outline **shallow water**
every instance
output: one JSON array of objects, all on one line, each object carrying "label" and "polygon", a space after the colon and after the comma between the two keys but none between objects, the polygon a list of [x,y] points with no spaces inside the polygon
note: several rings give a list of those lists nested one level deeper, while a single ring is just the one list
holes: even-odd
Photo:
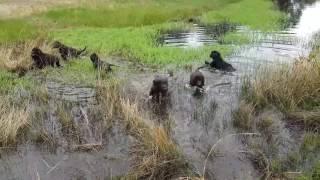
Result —
[{"label": "shallow water", "polygon": [[[288,129],[281,120],[282,115],[276,113],[270,114],[276,121],[272,128],[273,135],[271,139],[267,137],[255,137],[253,141],[251,137],[228,136],[236,132],[232,124],[232,113],[237,107],[242,75],[253,75],[259,68],[263,68],[269,65],[274,65],[293,62],[295,58],[308,55],[312,47],[312,37],[316,32],[320,30],[320,24],[317,20],[320,16],[320,1],[309,4],[304,4],[300,1],[295,4],[289,4],[286,11],[293,16],[287,28],[281,31],[272,32],[268,32],[253,31],[245,27],[237,27],[236,31],[250,37],[252,42],[247,45],[238,47],[236,51],[225,59],[235,67],[237,71],[231,74],[224,74],[220,72],[212,72],[207,69],[202,69],[206,79],[206,94],[201,98],[196,98],[192,96],[192,91],[184,88],[184,84],[188,83],[190,73],[184,71],[178,72],[171,81],[172,91],[171,101],[172,105],[168,110],[168,114],[174,121],[173,136],[191,163],[199,174],[203,173],[204,162],[212,146],[222,138],[223,140],[216,147],[218,154],[214,156],[210,156],[206,168],[206,177],[210,179],[257,179],[262,176],[261,172],[256,167],[245,152],[252,150],[248,144],[254,142],[267,151],[267,156],[276,153],[281,157],[286,156],[289,152],[293,152],[298,146],[299,138],[292,129]],[[175,35],[173,36],[165,35],[171,38],[166,41],[165,46],[170,46],[186,48],[191,48],[203,46],[207,44],[218,43],[215,39],[205,34],[206,30],[202,29],[199,31],[191,31],[180,36]],[[269,144],[274,144],[276,148],[270,148],[265,142]],[[214,86],[218,84],[229,84],[231,85]]]},{"label": "shallow water", "polygon": [[219,44],[219,37],[220,37],[228,32],[237,30],[236,29],[236,25],[231,24],[227,23],[222,23],[210,26],[206,26],[197,24],[192,24],[192,26],[189,31],[173,32],[168,32],[163,34],[159,41],[161,45],[169,47],[196,48],[207,45],[210,45]]}]

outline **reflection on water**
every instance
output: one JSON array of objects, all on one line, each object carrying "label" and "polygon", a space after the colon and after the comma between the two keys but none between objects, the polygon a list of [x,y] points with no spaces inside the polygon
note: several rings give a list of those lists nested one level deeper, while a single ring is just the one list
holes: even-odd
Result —
[{"label": "reflection on water", "polygon": [[299,38],[309,38],[314,34],[320,30],[320,20],[319,22],[320,14],[320,2],[314,3],[316,4],[306,6],[306,7],[302,14],[300,18],[300,20],[294,28],[293,31]]},{"label": "reflection on water", "polygon": [[227,59],[235,64],[236,68],[240,69],[240,73],[252,73],[261,67],[267,64],[276,64],[290,62],[296,58],[303,56],[307,56],[312,48],[313,44],[312,38],[316,32],[320,30],[320,22],[315,19],[320,16],[320,1],[316,1],[315,3],[310,5],[306,4],[302,5],[291,5],[294,6],[304,7],[304,9],[301,9],[301,17],[295,17],[299,19],[296,24],[291,27],[281,31],[270,32],[248,31],[243,31],[240,33],[244,33],[252,39],[252,43],[245,46],[240,47],[229,57]]},{"label": "reflection on water", "polygon": [[300,20],[301,15],[304,10],[305,12],[305,7],[314,3],[317,0],[274,0],[275,2],[278,6],[280,10],[289,14],[289,20],[285,26],[287,27],[291,27],[297,24]]},{"label": "reflection on water", "polygon": [[185,48],[188,47],[197,48],[202,46],[209,45],[218,44],[219,42],[219,37],[220,37],[228,32],[236,30],[236,25],[227,23],[228,22],[224,22],[215,25],[207,26],[200,25],[196,24],[192,24],[192,28],[188,31],[182,32],[170,32],[163,34],[163,36],[160,40],[160,44],[170,47],[181,47]]}]

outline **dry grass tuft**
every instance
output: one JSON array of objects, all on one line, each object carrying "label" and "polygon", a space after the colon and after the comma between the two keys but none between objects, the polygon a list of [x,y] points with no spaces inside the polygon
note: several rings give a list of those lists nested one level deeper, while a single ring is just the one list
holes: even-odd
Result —
[{"label": "dry grass tuft", "polygon": [[1,97],[0,108],[0,115],[1,113],[0,120],[0,146],[6,146],[12,143],[16,142],[17,135],[19,134],[19,130],[23,129],[25,127],[29,124],[29,111],[26,104],[21,107],[20,107],[10,104],[9,100]]},{"label": "dry grass tuft", "polygon": [[[312,121],[319,117],[320,97],[320,62],[312,59],[303,59],[301,58],[295,62],[292,66],[280,66],[273,69],[267,68],[259,73],[253,81],[245,81],[243,88],[243,95],[247,101],[257,105],[258,108],[263,108],[269,105],[277,106],[283,112],[287,114],[293,113],[296,116],[303,116],[303,120]],[[297,112],[305,112],[303,113],[295,113]]]},{"label": "dry grass tuft", "polygon": [[133,146],[131,151],[132,157],[132,169],[129,173],[127,179],[169,179],[180,175],[184,175],[188,168],[187,164],[177,146],[171,139],[163,127],[154,127],[154,124],[144,118],[142,113],[139,111],[138,104],[130,102],[129,100],[121,96],[120,83],[115,80],[110,80],[105,83],[100,83],[98,90],[101,97],[100,101],[105,103],[106,115],[108,119],[116,117],[118,119],[122,119],[127,129],[129,134],[135,138],[136,142]]},{"label": "dry grass tuft", "polygon": [[13,44],[4,45],[4,44],[0,46],[0,70],[7,70],[11,72],[18,72],[21,70],[27,70],[31,68],[32,62],[31,56],[30,56],[32,48],[36,47],[40,47],[42,49],[46,52],[52,52],[52,50],[45,39],[41,38],[37,38],[39,39],[23,42],[21,42]]},{"label": "dry grass tuft", "polygon": [[288,118],[293,121],[298,122],[296,123],[302,122],[308,127],[313,127],[313,129],[318,129],[319,131],[320,123],[320,110],[318,109],[319,110],[309,111],[301,111],[291,112],[288,114]]},{"label": "dry grass tuft", "polygon": [[241,101],[239,106],[238,110],[233,113],[234,120],[233,122],[234,126],[241,129],[246,131],[251,130],[254,126],[254,121],[255,117],[254,114],[255,110],[255,106],[254,105],[250,103],[246,103],[245,101]]}]

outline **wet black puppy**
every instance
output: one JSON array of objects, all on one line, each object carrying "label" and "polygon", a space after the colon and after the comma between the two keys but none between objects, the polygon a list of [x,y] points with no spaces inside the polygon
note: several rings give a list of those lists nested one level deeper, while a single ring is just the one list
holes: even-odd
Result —
[{"label": "wet black puppy", "polygon": [[212,61],[210,62],[205,61],[205,64],[207,64],[211,66],[213,68],[215,68],[219,70],[227,71],[232,72],[236,70],[232,65],[224,61],[222,57],[221,58],[221,54],[217,51],[212,51],[210,55],[210,56],[212,59]]},{"label": "wet black puppy", "polygon": [[190,76],[190,80],[189,85],[192,87],[197,87],[202,89],[205,83],[205,79],[203,74],[198,70],[194,71]]},{"label": "wet black puppy", "polygon": [[44,53],[38,48],[36,47],[34,48],[33,48],[31,52],[31,56],[33,61],[33,66],[35,66],[37,68],[42,69],[47,66],[49,65],[53,67],[56,65],[57,67],[61,67],[59,58],[56,56],[50,54]]},{"label": "wet black puppy", "polygon": [[58,41],[54,41],[56,42],[53,42],[52,46],[54,49],[58,49],[61,56],[63,60],[68,60],[70,58],[79,58],[82,53],[86,50],[86,46],[84,49],[80,50],[78,50],[74,48],[67,46]]},{"label": "wet black puppy", "polygon": [[157,102],[161,102],[159,101],[165,99],[168,95],[168,79],[169,78],[156,75],[153,81],[153,82],[149,95],[150,97],[151,95],[152,99],[156,101]]},{"label": "wet black puppy", "polygon": [[112,64],[102,61],[96,53],[92,53],[94,54],[91,54],[90,58],[93,64],[94,68],[99,70],[103,70],[107,73],[113,70],[112,69],[112,68],[110,67],[115,66],[117,65]]}]

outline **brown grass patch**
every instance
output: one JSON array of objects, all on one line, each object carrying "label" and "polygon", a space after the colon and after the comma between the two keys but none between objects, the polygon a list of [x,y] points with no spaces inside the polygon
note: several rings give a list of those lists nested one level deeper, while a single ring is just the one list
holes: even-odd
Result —
[{"label": "brown grass patch", "polygon": [[39,39],[29,41],[16,43],[12,44],[4,44],[0,46],[0,70],[7,70],[11,72],[18,72],[21,70],[29,70],[32,64],[31,53],[32,48],[36,47],[40,47],[44,52],[48,52],[50,53],[52,52],[52,48],[51,48],[46,40],[42,38],[37,38]]},{"label": "brown grass patch", "polygon": [[0,115],[1,113],[0,120],[0,146],[6,146],[12,143],[16,142],[17,135],[19,134],[19,130],[23,129],[25,127],[29,124],[29,111],[27,107],[27,104],[22,105],[21,107],[16,105],[10,104],[9,100],[7,98],[1,97],[0,108]]},{"label": "brown grass patch", "polygon": [[307,59],[301,58],[292,65],[286,65],[277,67],[273,69],[269,68],[263,70],[252,80],[245,80],[243,88],[243,93],[245,100],[253,104],[256,104],[258,109],[262,109],[270,105],[275,106],[288,115],[297,119],[302,119],[306,121],[318,121],[320,104],[320,62],[313,59]]},{"label": "brown grass patch", "polygon": [[234,126],[241,129],[246,131],[251,130],[254,126],[254,121],[255,117],[254,114],[255,110],[255,106],[254,105],[250,103],[246,103],[245,101],[241,101],[239,106],[238,110],[233,113],[234,120],[233,122]]},{"label": "brown grass patch", "polygon": [[247,97],[257,105],[264,106],[268,104],[272,104],[287,112],[290,111],[294,111],[298,109],[304,109],[313,107],[315,105],[320,105],[320,63],[316,61],[304,59],[299,59],[291,66],[282,66],[272,69],[268,68],[260,72],[253,81],[251,81],[249,92],[247,93]]}]

